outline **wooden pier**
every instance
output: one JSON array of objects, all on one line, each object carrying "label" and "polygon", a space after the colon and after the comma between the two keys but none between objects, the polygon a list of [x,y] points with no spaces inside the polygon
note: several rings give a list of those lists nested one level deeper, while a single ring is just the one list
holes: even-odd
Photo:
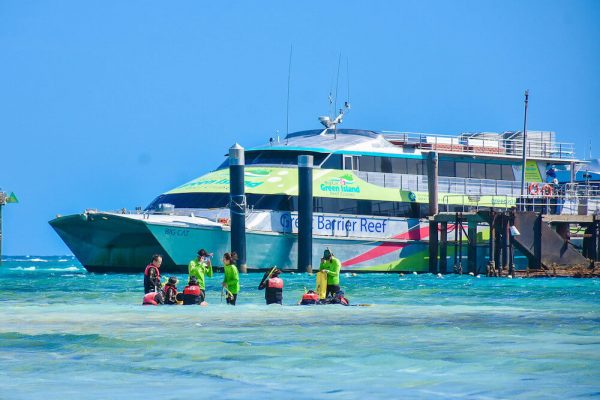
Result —
[{"label": "wooden pier", "polygon": [[[429,272],[434,273],[448,274],[448,248],[453,246],[454,260],[453,272],[458,273],[485,274],[489,276],[562,276],[583,277],[600,276],[600,215],[554,215],[525,211],[513,210],[442,213],[438,213],[429,218],[430,233],[429,250]],[[583,244],[580,252],[570,241],[570,225],[576,225],[586,233],[578,236],[583,238]],[[527,265],[525,269],[517,269],[514,262],[516,250],[527,258]],[[488,240],[478,239],[478,227],[489,228],[489,236]],[[463,235],[466,239],[467,253],[467,270],[463,271],[463,250],[464,244]],[[448,241],[448,232],[453,232],[454,240]]]}]

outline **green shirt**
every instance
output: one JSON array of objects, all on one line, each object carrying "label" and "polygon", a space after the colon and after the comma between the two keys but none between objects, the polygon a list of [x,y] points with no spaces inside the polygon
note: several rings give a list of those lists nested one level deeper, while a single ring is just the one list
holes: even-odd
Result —
[{"label": "green shirt", "polygon": [[322,271],[324,270],[327,271],[327,285],[339,285],[340,281],[339,279],[340,277],[341,264],[339,260],[332,256],[329,261],[326,260],[321,263],[319,270]]},{"label": "green shirt", "polygon": [[224,266],[224,278],[223,282],[225,283],[228,290],[233,294],[237,294],[240,290],[239,278],[239,274],[236,266],[232,264]]},{"label": "green shirt", "polygon": [[205,289],[205,274],[212,278],[213,274],[212,265],[209,266],[207,263],[196,260],[191,260],[188,266],[188,271],[189,277],[194,276],[197,278],[199,287],[203,290]]}]

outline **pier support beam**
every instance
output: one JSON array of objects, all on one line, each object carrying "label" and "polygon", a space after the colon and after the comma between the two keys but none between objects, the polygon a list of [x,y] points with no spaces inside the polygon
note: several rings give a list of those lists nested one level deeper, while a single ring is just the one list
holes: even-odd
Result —
[{"label": "pier support beam", "polygon": [[490,232],[488,254],[487,276],[496,276],[495,260],[496,246],[495,247],[496,241],[496,228],[495,230],[496,222],[496,213],[492,210],[491,215]]},{"label": "pier support beam", "polygon": [[231,245],[231,250],[237,253],[238,257],[238,265],[239,271],[243,273],[247,272],[246,257],[245,215],[246,203],[244,180],[245,160],[243,147],[237,143],[229,149],[230,192]]},{"label": "pier support beam", "polygon": [[298,272],[312,272],[312,263],[313,209],[313,156],[309,155],[302,155],[298,157],[298,181],[299,185],[298,212],[298,261],[297,268]]},{"label": "pier support beam", "polygon": [[477,261],[477,222],[469,220],[468,223],[468,272],[475,274],[477,273],[477,269],[476,265]]},{"label": "pier support beam", "polygon": [[4,193],[0,192],[0,266],[2,263],[2,212],[4,205],[4,199],[3,194]]},{"label": "pier support beam", "polygon": [[439,273],[446,274],[447,272],[447,235],[448,223],[445,221],[441,222],[440,233],[440,248],[439,269]]},{"label": "pier support beam", "polygon": [[437,273],[438,264],[437,266],[438,259],[438,223],[431,221],[429,223],[429,273]]}]

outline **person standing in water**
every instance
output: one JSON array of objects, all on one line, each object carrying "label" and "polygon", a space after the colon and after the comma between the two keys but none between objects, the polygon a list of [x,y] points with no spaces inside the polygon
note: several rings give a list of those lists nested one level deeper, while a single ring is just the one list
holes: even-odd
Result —
[{"label": "person standing in water", "polygon": [[228,292],[226,297],[227,303],[231,305],[235,305],[240,288],[239,279],[239,274],[235,263],[237,260],[237,254],[234,252],[230,253],[225,253],[223,257],[224,269],[224,279],[222,285]]},{"label": "person standing in water", "polygon": [[258,287],[259,290],[265,290],[265,299],[267,305],[272,304],[282,304],[283,294],[283,288],[284,284],[282,279],[278,277],[280,276],[281,271],[274,267],[272,270],[265,273],[261,282]]},{"label": "person standing in water", "polygon": [[190,283],[192,276],[196,278],[200,291],[201,302],[205,301],[205,274],[209,277],[213,277],[213,272],[211,260],[212,252],[210,255],[205,249],[200,249],[197,253],[197,258],[189,262],[188,269],[188,275],[189,273],[188,283]]},{"label": "person standing in water", "polygon": [[324,271],[327,275],[327,296],[335,296],[336,293],[340,291],[340,277],[341,263],[339,259],[335,258],[329,249],[326,249],[321,260],[319,271]]},{"label": "person standing in water", "polygon": [[146,266],[144,274],[144,290],[146,294],[150,292],[158,292],[161,288],[161,281],[160,273],[159,269],[162,263],[162,257],[159,253],[152,256],[152,262]]}]

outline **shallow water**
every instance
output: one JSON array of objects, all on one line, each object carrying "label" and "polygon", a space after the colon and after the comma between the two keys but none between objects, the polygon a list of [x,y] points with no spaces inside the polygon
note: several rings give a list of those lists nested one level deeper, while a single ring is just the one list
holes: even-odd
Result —
[{"label": "shallow water", "polygon": [[342,285],[351,302],[372,304],[364,307],[322,306],[294,307],[305,287],[314,287],[314,276],[285,274],[284,306],[264,306],[263,293],[255,289],[262,274],[242,275],[242,288],[236,308],[220,302],[220,273],[207,280],[207,307],[187,306],[141,307],[143,275],[90,275],[71,257],[6,257],[0,269],[0,302],[3,323],[0,327],[0,398],[18,399],[113,398],[145,398],[180,399],[185,396],[231,398],[247,398],[254,395],[293,398],[353,399],[358,398],[471,398],[475,399],[600,397],[600,279],[504,279],[466,276],[400,275],[372,274],[342,277]]}]

